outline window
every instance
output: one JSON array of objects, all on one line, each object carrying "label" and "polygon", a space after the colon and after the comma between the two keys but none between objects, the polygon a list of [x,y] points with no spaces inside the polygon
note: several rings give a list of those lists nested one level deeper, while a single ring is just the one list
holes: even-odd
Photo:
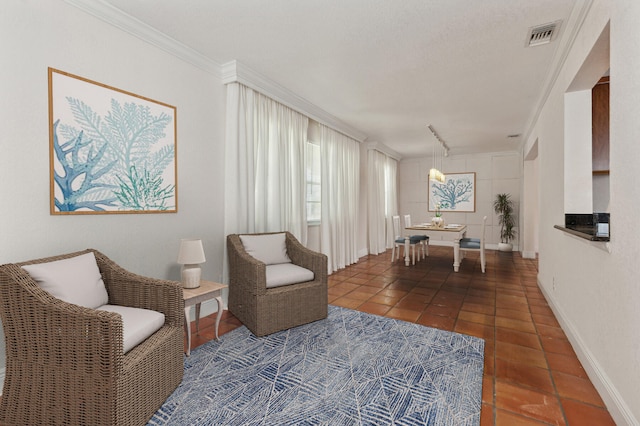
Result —
[{"label": "window", "polygon": [[306,173],[306,191],[307,198],[306,202],[307,210],[307,222],[310,224],[319,224],[321,219],[321,173],[320,150],[320,145],[310,141],[307,144]]}]

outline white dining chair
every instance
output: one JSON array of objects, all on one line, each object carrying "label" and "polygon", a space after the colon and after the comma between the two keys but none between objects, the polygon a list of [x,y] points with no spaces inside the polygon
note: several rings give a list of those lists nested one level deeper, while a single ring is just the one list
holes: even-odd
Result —
[{"label": "white dining chair", "polygon": [[463,252],[471,251],[480,252],[480,256],[481,266],[482,273],[485,273],[486,266],[485,249],[485,231],[487,216],[484,216],[482,225],[481,238],[464,238],[460,239],[460,251]]},{"label": "white dining chair", "polygon": [[[402,232],[400,224],[400,216],[392,216],[392,222],[394,239],[392,249],[392,262],[399,259],[400,253],[400,247],[405,247],[405,238]],[[416,238],[410,237],[409,241],[412,252],[412,264],[415,265],[416,255],[416,246],[420,246],[420,240]]]},{"label": "white dining chair", "polygon": [[[428,256],[429,242],[429,236],[425,235],[412,235],[411,238],[415,238],[419,240],[421,247],[420,247],[422,254],[422,258],[424,259]],[[404,216],[404,221],[405,233],[408,228],[412,226],[411,216],[412,215],[408,214]]]}]

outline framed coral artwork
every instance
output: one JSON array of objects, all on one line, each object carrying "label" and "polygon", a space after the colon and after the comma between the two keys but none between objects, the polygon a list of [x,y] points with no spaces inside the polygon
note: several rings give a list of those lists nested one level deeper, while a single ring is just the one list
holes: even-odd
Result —
[{"label": "framed coral artwork", "polygon": [[428,207],[429,211],[456,212],[475,212],[475,194],[476,190],[475,185],[475,173],[471,172],[467,173],[445,173],[445,183],[442,183],[429,181],[428,202]]},{"label": "framed coral artwork", "polygon": [[53,215],[135,213],[177,213],[177,170],[176,159],[177,137],[176,108],[169,105],[55,69],[48,68],[49,94],[50,170],[50,210]]}]

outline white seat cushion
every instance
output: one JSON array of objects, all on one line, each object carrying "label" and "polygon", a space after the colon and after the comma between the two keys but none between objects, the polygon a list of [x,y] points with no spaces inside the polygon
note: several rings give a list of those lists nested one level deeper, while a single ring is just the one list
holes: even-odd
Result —
[{"label": "white seat cushion", "polygon": [[247,253],[267,265],[286,263],[292,262],[287,254],[286,245],[286,237],[285,233],[279,233],[275,234],[251,235],[239,235],[244,248]]},{"label": "white seat cushion", "polygon": [[123,326],[123,352],[126,353],[149,337],[163,326],[165,321],[165,317],[162,313],[152,310],[129,307],[114,305],[103,305],[96,309],[100,310],[118,313],[122,316]]},{"label": "white seat cushion", "polygon": [[66,302],[93,309],[108,303],[108,295],[97,264],[94,253],[91,252],[74,257],[46,263],[42,263],[22,266],[37,283],[41,288],[57,298]]},{"label": "white seat cushion", "polygon": [[310,270],[291,263],[281,263],[283,264],[267,265],[266,268],[266,287],[269,288],[277,287],[286,285],[311,281],[314,279],[314,273]]}]

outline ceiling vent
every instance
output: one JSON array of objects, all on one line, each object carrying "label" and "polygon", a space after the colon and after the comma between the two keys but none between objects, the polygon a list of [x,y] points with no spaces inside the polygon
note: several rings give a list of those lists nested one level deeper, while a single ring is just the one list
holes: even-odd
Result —
[{"label": "ceiling vent", "polygon": [[560,27],[561,21],[554,22],[530,28],[527,38],[526,45],[528,47],[532,47],[547,44],[554,40],[556,37]]}]

